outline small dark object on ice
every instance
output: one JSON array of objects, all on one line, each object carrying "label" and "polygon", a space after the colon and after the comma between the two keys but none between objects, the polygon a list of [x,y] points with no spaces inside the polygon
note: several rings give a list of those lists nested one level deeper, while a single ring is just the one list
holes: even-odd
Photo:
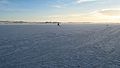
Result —
[{"label": "small dark object on ice", "polygon": [[57,25],[60,26],[60,23],[58,21]]},{"label": "small dark object on ice", "polygon": [[109,24],[105,25],[108,26],[109,26]]}]

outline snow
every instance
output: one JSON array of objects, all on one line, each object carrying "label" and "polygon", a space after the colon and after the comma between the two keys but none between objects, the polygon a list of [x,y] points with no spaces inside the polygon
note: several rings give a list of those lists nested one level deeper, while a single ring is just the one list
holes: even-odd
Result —
[{"label": "snow", "polygon": [[120,41],[120,25],[118,24],[109,24],[109,26],[106,26],[106,24],[88,24],[70,25],[66,25],[68,24],[60,26],[52,25],[0,25],[0,68],[120,68],[120,44],[119,39]]}]

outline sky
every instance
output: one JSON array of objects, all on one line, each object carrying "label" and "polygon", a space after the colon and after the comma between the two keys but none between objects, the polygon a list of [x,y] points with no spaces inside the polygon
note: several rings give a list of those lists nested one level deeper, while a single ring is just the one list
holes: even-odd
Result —
[{"label": "sky", "polygon": [[5,21],[28,21],[32,22],[45,21],[53,21],[70,22],[120,22],[120,0],[0,0],[0,20]]}]

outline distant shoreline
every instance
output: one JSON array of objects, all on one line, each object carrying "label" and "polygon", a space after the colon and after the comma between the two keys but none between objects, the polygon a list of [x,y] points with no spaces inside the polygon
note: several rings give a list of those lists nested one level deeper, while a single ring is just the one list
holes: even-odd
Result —
[{"label": "distant shoreline", "polygon": [[71,25],[74,24],[72,25],[77,24],[120,24],[120,23],[108,22],[32,22],[18,21],[0,21],[0,25],[57,25],[57,23],[63,24],[66,25],[67,24]]}]

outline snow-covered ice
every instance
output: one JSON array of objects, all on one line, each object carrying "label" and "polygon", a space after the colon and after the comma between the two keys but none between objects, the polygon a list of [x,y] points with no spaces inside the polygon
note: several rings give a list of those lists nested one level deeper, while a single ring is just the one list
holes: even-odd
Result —
[{"label": "snow-covered ice", "polygon": [[105,25],[107,24],[81,24],[77,25],[63,25],[59,27],[60,26],[52,25],[0,25],[0,68],[120,68],[120,25],[118,24],[111,24],[108,26]]}]

